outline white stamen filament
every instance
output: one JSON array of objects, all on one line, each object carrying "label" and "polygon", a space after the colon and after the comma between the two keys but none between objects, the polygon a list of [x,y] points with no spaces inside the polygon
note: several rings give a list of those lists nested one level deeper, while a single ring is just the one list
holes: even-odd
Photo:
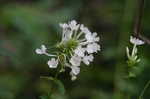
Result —
[{"label": "white stamen filament", "polygon": [[77,36],[76,38],[78,39],[85,33],[81,32],[80,32]]},{"label": "white stamen filament", "polygon": [[54,55],[47,53],[43,53],[46,55],[52,57],[56,57],[56,55]]}]

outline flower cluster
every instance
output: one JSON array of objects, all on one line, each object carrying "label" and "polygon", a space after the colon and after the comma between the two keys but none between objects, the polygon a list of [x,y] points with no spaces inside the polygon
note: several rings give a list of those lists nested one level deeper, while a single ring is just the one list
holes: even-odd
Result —
[{"label": "flower cluster", "polygon": [[96,32],[92,33],[89,29],[82,24],[76,24],[78,23],[74,20],[68,23],[59,24],[62,29],[62,38],[60,42],[56,44],[55,49],[56,47],[56,54],[50,54],[46,52],[47,50],[47,49],[43,44],[40,49],[36,49],[36,53],[39,54],[43,54],[51,57],[47,64],[48,64],[50,68],[59,68],[60,73],[61,72],[65,71],[65,68],[68,67],[71,69],[70,76],[71,74],[71,79],[74,80],[78,77],[77,76],[80,72],[80,65],[82,62],[87,65],[89,65],[91,61],[92,62],[94,58],[93,54],[98,52],[99,50],[100,52],[100,46],[98,43],[100,39],[101,38],[97,37],[97,33]]},{"label": "flower cluster", "polygon": [[[145,43],[143,41],[137,38],[131,36],[130,39],[130,43],[133,44],[133,48],[131,54],[128,47],[126,47],[126,52],[128,60],[127,62],[129,67],[131,68],[135,67],[136,64],[140,62],[140,57],[139,59],[137,54],[138,52],[137,46],[139,45],[143,45]],[[130,76],[134,76],[134,75],[130,73]]]}]

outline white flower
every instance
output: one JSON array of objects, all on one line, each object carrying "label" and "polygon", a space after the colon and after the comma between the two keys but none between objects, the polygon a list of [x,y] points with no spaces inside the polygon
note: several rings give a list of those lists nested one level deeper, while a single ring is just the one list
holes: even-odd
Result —
[{"label": "white flower", "polygon": [[76,66],[71,66],[71,73],[70,71],[71,78],[72,82],[73,81],[77,79],[77,76],[80,72],[80,68]]},{"label": "white flower", "polygon": [[34,51],[38,54],[44,54],[48,56],[57,56],[55,55],[49,54],[45,51],[48,49],[44,46],[46,45],[41,45],[41,49],[37,49]]},{"label": "white flower", "polygon": [[100,39],[101,38],[97,37],[97,33],[95,32],[93,33],[88,33],[85,35],[87,42],[91,43],[96,42],[98,42]]},{"label": "white flower", "polygon": [[86,54],[85,58],[84,56],[82,61],[87,65],[91,64],[89,63],[92,62],[94,58],[92,54],[88,56]]},{"label": "white flower", "polygon": [[129,48],[127,46],[126,48],[126,52],[128,60],[127,62],[129,66],[133,66],[137,64],[136,63],[140,62],[140,58],[138,58],[138,54],[137,56],[138,50],[137,45],[141,45],[145,43],[143,41],[138,39],[131,36],[130,38],[130,42],[134,45],[133,46],[131,53],[130,52]]},{"label": "white flower", "polygon": [[98,42],[100,39],[101,38],[97,37],[97,33],[95,31],[92,36],[93,38],[93,42]]},{"label": "white flower", "polygon": [[83,48],[80,46],[78,46],[75,50],[75,54],[81,57],[84,57],[85,52],[85,48]]},{"label": "white flower", "polygon": [[72,74],[77,75],[80,73],[80,68],[77,66],[71,66],[71,70],[72,68],[71,72]]},{"label": "white flower", "polygon": [[73,30],[78,30],[79,26],[79,24],[76,24],[78,23],[74,20],[72,20],[69,25],[69,26],[73,32]]},{"label": "white flower", "polygon": [[133,44],[138,45],[143,45],[144,43],[145,42],[137,38],[131,36],[130,38],[130,42]]},{"label": "white flower", "polygon": [[73,66],[80,66],[81,62],[81,57],[80,57],[76,55],[74,56],[72,56],[70,60],[70,62],[72,65]]},{"label": "white flower", "polygon": [[59,24],[61,28],[65,29],[69,28],[68,24],[64,23],[64,24],[61,23]]},{"label": "white flower", "polygon": [[91,33],[87,27],[86,27],[82,24],[80,27],[81,32],[82,32],[86,34],[90,34]]},{"label": "white flower", "polygon": [[55,59],[55,58],[51,58],[53,59],[49,60],[47,64],[48,64],[50,68],[57,68],[58,64],[58,60]]},{"label": "white flower", "polygon": [[71,38],[72,34],[72,32],[69,28],[69,25],[65,23],[61,24],[63,23],[61,23],[59,24],[62,29],[63,29],[62,36],[62,41],[67,41]]},{"label": "white flower", "polygon": [[86,49],[89,54],[93,53],[97,53],[97,51],[100,51],[100,45],[99,45],[96,43],[91,43],[93,44],[88,44]]},{"label": "white flower", "polygon": [[71,39],[72,37],[72,33],[74,33],[70,30],[67,29],[63,31],[63,34],[62,41],[67,41]]},{"label": "white flower", "polygon": [[41,49],[36,49],[36,53],[39,54],[45,54],[46,53],[46,49],[48,49],[44,46],[46,45],[41,45]]},{"label": "white flower", "polygon": [[60,23],[60,27],[62,27],[63,31],[62,40],[63,42],[66,41],[70,40],[72,37],[74,29],[76,31],[77,31],[80,25],[78,24],[77,23],[74,19],[73,21],[69,22],[69,24],[63,23],[65,24]]},{"label": "white flower", "polygon": [[59,24],[62,29],[62,38],[60,42],[54,46],[54,49],[57,49],[52,53],[55,53],[55,55],[54,55],[47,53],[47,49],[43,44],[40,49],[36,49],[36,53],[39,54],[44,54],[51,57],[51,61],[50,59],[47,63],[48,64],[50,68],[57,68],[60,62],[60,68],[59,72],[64,71],[65,71],[66,67],[69,68],[67,67],[71,68],[71,73],[70,71],[71,79],[74,80],[75,80],[80,72],[80,68],[81,62],[82,62],[87,65],[89,65],[93,60],[94,59],[93,54],[98,52],[99,50],[100,52],[100,46],[98,43],[100,39],[97,35],[97,33],[96,32],[92,33],[89,29],[82,24],[78,24],[75,20],[73,20],[67,23],[61,23]]}]

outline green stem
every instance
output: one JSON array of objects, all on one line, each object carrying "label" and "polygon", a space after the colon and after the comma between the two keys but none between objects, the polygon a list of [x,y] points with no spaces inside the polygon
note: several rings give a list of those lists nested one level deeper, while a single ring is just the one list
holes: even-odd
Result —
[{"label": "green stem", "polygon": [[[41,79],[45,79],[53,81],[55,81],[55,78],[46,76],[40,76]],[[51,95],[53,94],[50,93],[53,93],[54,89],[55,88],[51,87],[49,92],[47,94],[48,98],[51,99]]]},{"label": "green stem", "polygon": [[146,84],[139,97],[139,99],[143,99],[141,98],[143,97],[145,92],[150,85],[150,79]]},{"label": "green stem", "polygon": [[54,80],[54,78],[52,77],[44,76],[40,76],[41,80],[42,79]]},{"label": "green stem", "polygon": [[80,32],[76,37],[76,39],[79,39],[80,37],[83,33],[84,32]]},{"label": "green stem", "polygon": [[131,56],[133,56],[131,57],[135,56],[136,44],[134,44]]}]

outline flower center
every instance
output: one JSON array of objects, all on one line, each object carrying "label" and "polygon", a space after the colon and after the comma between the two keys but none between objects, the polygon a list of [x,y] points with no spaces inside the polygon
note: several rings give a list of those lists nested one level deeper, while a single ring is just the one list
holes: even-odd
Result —
[{"label": "flower center", "polygon": [[73,52],[77,47],[79,43],[78,41],[74,39],[70,39],[70,40],[63,42],[57,44],[56,47],[59,52],[65,54],[65,55],[72,54],[73,54]]}]

